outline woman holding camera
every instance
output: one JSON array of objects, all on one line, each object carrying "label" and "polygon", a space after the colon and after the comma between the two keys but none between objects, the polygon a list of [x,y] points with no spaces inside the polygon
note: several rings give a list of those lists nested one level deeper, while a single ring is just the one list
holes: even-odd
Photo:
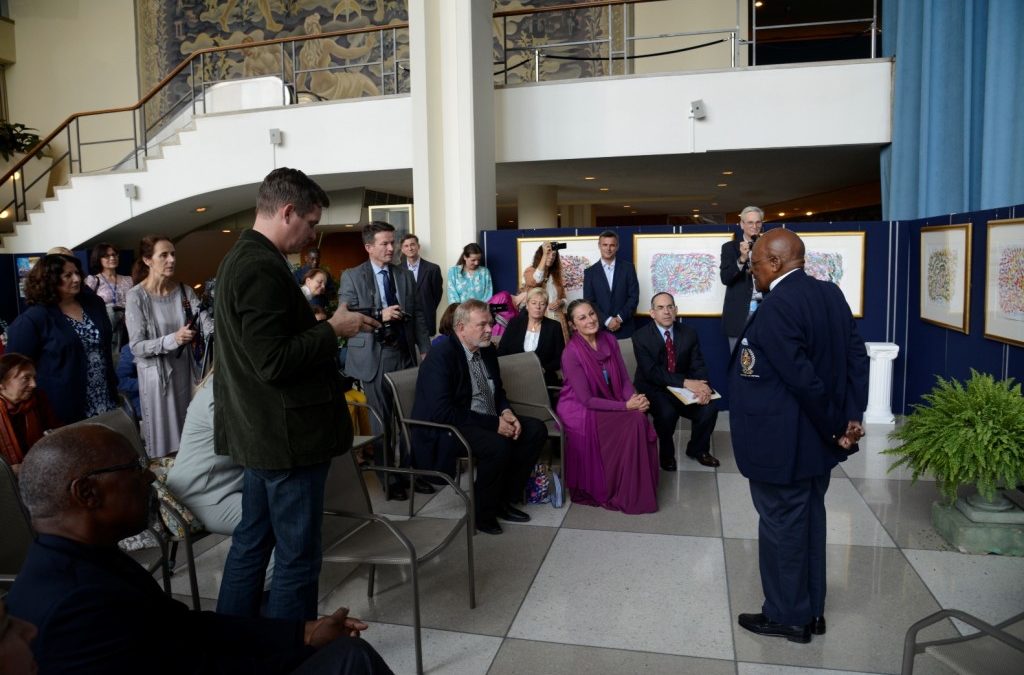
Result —
[{"label": "woman holding camera", "polygon": [[482,257],[483,253],[481,247],[475,243],[469,243],[464,248],[455,266],[449,269],[447,277],[448,299],[450,303],[460,303],[471,298],[487,302],[494,295],[492,279],[489,270],[482,265]]},{"label": "woman holding camera", "polygon": [[201,374],[205,345],[204,337],[213,333],[213,321],[207,314],[199,311],[199,301],[192,289],[174,278],[176,258],[175,247],[168,237],[151,235],[141,239],[133,273],[137,284],[128,294],[126,316],[130,345],[137,364],[143,436],[150,457],[161,457],[177,451],[188,405],[194,388]]},{"label": "woman holding camera", "polygon": [[523,271],[523,282],[525,289],[540,288],[544,289],[549,300],[547,307],[546,316],[556,321],[560,324],[563,334],[563,342],[568,338],[568,331],[564,311],[566,304],[566,295],[562,275],[561,262],[558,250],[552,247],[553,242],[545,242],[535,250],[532,265]]}]

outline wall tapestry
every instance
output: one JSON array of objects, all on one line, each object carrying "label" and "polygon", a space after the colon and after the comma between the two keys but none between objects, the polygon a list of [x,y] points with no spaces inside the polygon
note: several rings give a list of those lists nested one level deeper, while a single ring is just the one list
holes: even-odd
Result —
[{"label": "wall tapestry", "polygon": [[988,221],[986,256],[985,303],[985,336],[992,339],[1024,347],[1024,219]]},{"label": "wall tapestry", "polygon": [[649,309],[649,299],[657,292],[668,292],[673,294],[677,308],[677,316],[721,316],[726,287],[720,281],[719,267],[722,246],[733,238],[731,234],[659,234],[653,235],[635,234],[633,238],[634,258],[640,289],[640,301],[636,315],[646,315]]},{"label": "wall tapestry", "polygon": [[922,227],[920,238],[920,315],[922,320],[965,333],[969,333],[969,304],[971,243],[971,223],[956,225],[928,227]]}]

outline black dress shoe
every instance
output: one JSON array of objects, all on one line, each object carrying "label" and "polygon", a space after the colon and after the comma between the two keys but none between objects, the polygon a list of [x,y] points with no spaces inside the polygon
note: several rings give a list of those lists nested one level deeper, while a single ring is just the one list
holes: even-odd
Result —
[{"label": "black dress shoe", "polygon": [[528,514],[510,505],[508,505],[497,513],[497,517],[507,521],[521,523],[529,522],[531,518]]},{"label": "black dress shoe", "polygon": [[422,478],[416,478],[413,484],[415,492],[421,494],[434,494],[438,491],[433,485]]},{"label": "black dress shoe", "polygon": [[390,486],[390,490],[385,492],[386,498],[387,500],[400,501],[406,501],[409,499],[407,489],[403,486],[395,484]]},{"label": "black dress shoe", "polygon": [[673,456],[668,458],[661,458],[660,463],[661,469],[668,472],[673,472],[677,471],[677,461]]},{"label": "black dress shoe", "polygon": [[826,632],[826,622],[824,616],[816,616],[809,622],[808,627],[812,635],[824,635]]},{"label": "black dress shoe", "polygon": [[792,642],[808,644],[811,640],[810,624],[799,626],[780,624],[771,620],[763,613],[756,614],[740,614],[738,618],[739,625],[747,630],[759,635],[783,637]]},{"label": "black dress shoe", "polygon": [[480,518],[476,519],[476,528],[478,532],[482,532],[491,535],[499,535],[503,533],[503,530],[500,525],[494,517],[484,519]]},{"label": "black dress shoe", "polygon": [[690,458],[695,460],[702,465],[708,467],[720,467],[720,462],[709,453],[705,453],[698,456],[688,455]]}]

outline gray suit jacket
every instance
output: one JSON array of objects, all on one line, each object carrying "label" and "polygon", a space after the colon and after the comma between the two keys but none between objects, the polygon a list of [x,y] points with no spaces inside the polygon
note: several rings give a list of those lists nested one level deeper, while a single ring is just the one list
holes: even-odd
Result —
[{"label": "gray suit jacket", "polygon": [[[415,357],[417,347],[424,355],[430,346],[425,315],[419,299],[414,276],[403,266],[389,265],[399,303],[406,318],[402,325],[404,339],[410,355]],[[342,274],[339,291],[339,303],[345,303],[349,309],[380,308],[382,304],[371,264],[367,261],[358,266],[347,270]],[[361,333],[348,339],[345,373],[364,382],[375,379],[381,363],[380,352],[381,346],[371,333]]]}]

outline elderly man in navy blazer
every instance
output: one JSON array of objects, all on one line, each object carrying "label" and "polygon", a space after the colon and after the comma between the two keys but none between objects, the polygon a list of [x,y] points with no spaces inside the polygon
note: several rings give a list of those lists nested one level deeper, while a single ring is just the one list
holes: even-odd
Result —
[{"label": "elderly man in navy blazer", "polygon": [[639,286],[635,266],[627,261],[617,259],[616,255],[619,247],[618,236],[614,231],[606,230],[599,235],[599,245],[601,260],[584,271],[584,297],[594,303],[600,322],[619,339],[630,338],[634,329],[634,316],[639,300]]},{"label": "elderly man in navy blazer", "polygon": [[763,235],[752,252],[751,268],[757,288],[768,292],[749,321],[730,360],[730,422],[735,455],[740,472],[749,479],[752,498],[759,517],[759,558],[764,600],[761,613],[739,614],[739,625],[755,634],[784,637],[799,644],[825,632],[824,606],[826,578],[825,563],[826,519],[824,501],[833,467],[857,449],[857,441],[863,436],[862,415],[867,403],[868,361],[864,344],[841,290],[834,284],[817,280],[804,273],[804,246],[798,235],[780,228]]},{"label": "elderly man in navy blazer", "polygon": [[[680,416],[691,420],[692,430],[686,452],[687,456],[705,466],[716,467],[721,463],[710,454],[711,437],[717,418],[717,407],[711,398],[713,391],[708,382],[708,374],[695,329],[676,321],[677,308],[673,296],[665,291],[654,295],[651,300],[651,316],[653,321],[635,332],[632,337],[637,366],[634,382],[638,391],[646,395],[651,404],[650,411],[659,440],[661,468],[666,471],[676,471],[674,432]],[[668,386],[686,388],[695,394],[697,401],[687,405],[667,390]]]}]

